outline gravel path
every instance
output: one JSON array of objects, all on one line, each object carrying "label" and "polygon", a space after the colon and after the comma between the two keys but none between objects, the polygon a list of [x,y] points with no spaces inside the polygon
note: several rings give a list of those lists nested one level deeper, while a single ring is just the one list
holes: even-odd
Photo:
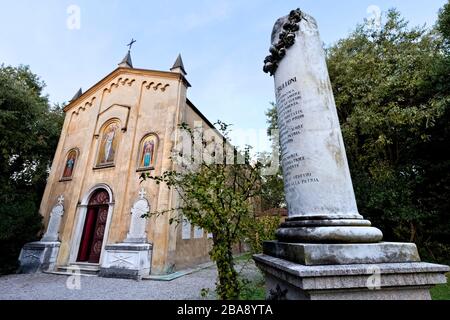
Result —
[{"label": "gravel path", "polygon": [[[214,291],[217,274],[214,266],[171,281],[164,281],[144,280],[140,281],[116,279],[110,279],[95,277],[80,277],[81,289],[69,289],[67,283],[69,279],[69,287],[73,287],[73,282],[69,277],[49,274],[19,275],[12,275],[0,277],[0,300],[192,300],[201,299],[200,291],[205,288]],[[250,263],[245,266],[243,274],[247,279],[256,278],[259,274],[254,264]],[[242,263],[236,269],[241,271]]]}]

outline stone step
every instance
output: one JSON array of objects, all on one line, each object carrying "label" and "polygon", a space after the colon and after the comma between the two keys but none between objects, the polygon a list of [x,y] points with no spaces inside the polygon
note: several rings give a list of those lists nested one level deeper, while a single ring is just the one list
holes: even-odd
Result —
[{"label": "stone step", "polygon": [[62,266],[57,268],[56,272],[64,273],[72,275],[78,272],[82,275],[94,275],[94,276],[98,275],[100,269],[98,265],[82,264],[72,264],[68,266]]},{"label": "stone step", "polygon": [[[75,274],[71,272],[55,271],[44,271],[43,273],[55,275],[66,276],[72,276]],[[89,274],[85,274],[81,273],[80,276],[83,277],[97,277],[97,275]]]}]

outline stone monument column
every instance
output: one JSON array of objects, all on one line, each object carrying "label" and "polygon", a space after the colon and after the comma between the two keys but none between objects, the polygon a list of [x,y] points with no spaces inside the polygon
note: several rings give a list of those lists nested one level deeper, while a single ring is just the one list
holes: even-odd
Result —
[{"label": "stone monument column", "polygon": [[272,34],[270,54],[265,60],[264,71],[274,76],[283,171],[289,218],[277,230],[277,241],[264,242],[264,254],[254,256],[256,263],[265,274],[268,299],[430,299],[429,288],[435,284],[447,282],[444,273],[450,269],[444,266],[422,263],[415,244],[380,242],[384,234],[361,215],[358,211],[334,98],[326,63],[326,57],[315,19],[298,9],[276,21]]},{"label": "stone monument column", "polygon": [[289,213],[289,220],[278,230],[278,238],[288,241],[333,241],[356,242],[379,242],[382,238],[382,232],[374,227],[359,214],[356,202],[338,117],[326,63],[325,54],[316,22],[313,18],[295,10],[291,15],[277,21],[272,36],[271,56],[267,57],[265,69],[274,75],[279,124],[286,197]]}]

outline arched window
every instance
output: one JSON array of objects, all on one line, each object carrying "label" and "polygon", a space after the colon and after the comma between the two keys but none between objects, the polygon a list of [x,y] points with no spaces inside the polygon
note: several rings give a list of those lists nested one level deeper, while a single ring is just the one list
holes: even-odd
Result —
[{"label": "arched window", "polygon": [[155,168],[156,157],[158,145],[158,137],[154,134],[147,134],[141,141],[139,150],[138,163],[138,170],[140,171],[151,170]]},{"label": "arched window", "polygon": [[73,149],[69,151],[65,160],[64,169],[62,177],[62,180],[71,180],[73,176],[74,170],[78,156],[78,152],[77,149]]},{"label": "arched window", "polygon": [[101,131],[100,136],[99,146],[96,165],[98,167],[108,167],[114,165],[119,143],[121,131],[120,122],[119,120],[111,120],[106,123]]},{"label": "arched window", "polygon": [[107,191],[102,189],[100,189],[94,193],[91,197],[89,201],[89,205],[106,205],[110,202],[109,195]]}]

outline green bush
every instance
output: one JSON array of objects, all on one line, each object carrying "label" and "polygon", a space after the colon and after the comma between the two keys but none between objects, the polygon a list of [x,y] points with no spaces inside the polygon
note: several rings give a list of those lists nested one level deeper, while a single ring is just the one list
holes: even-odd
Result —
[{"label": "green bush", "polygon": [[275,234],[280,224],[280,217],[276,216],[264,216],[260,217],[257,217],[253,220],[248,221],[247,225],[245,227],[245,241],[250,247],[252,253],[255,254],[262,253],[263,249],[262,245],[264,241],[275,240],[276,238]]},{"label": "green bush", "polygon": [[35,199],[25,194],[21,194],[13,197],[9,203],[3,203],[0,207],[0,268],[0,274],[5,274],[14,273],[18,267],[18,257],[23,244],[37,240],[37,236],[41,228],[41,222],[42,218],[37,209]]}]

